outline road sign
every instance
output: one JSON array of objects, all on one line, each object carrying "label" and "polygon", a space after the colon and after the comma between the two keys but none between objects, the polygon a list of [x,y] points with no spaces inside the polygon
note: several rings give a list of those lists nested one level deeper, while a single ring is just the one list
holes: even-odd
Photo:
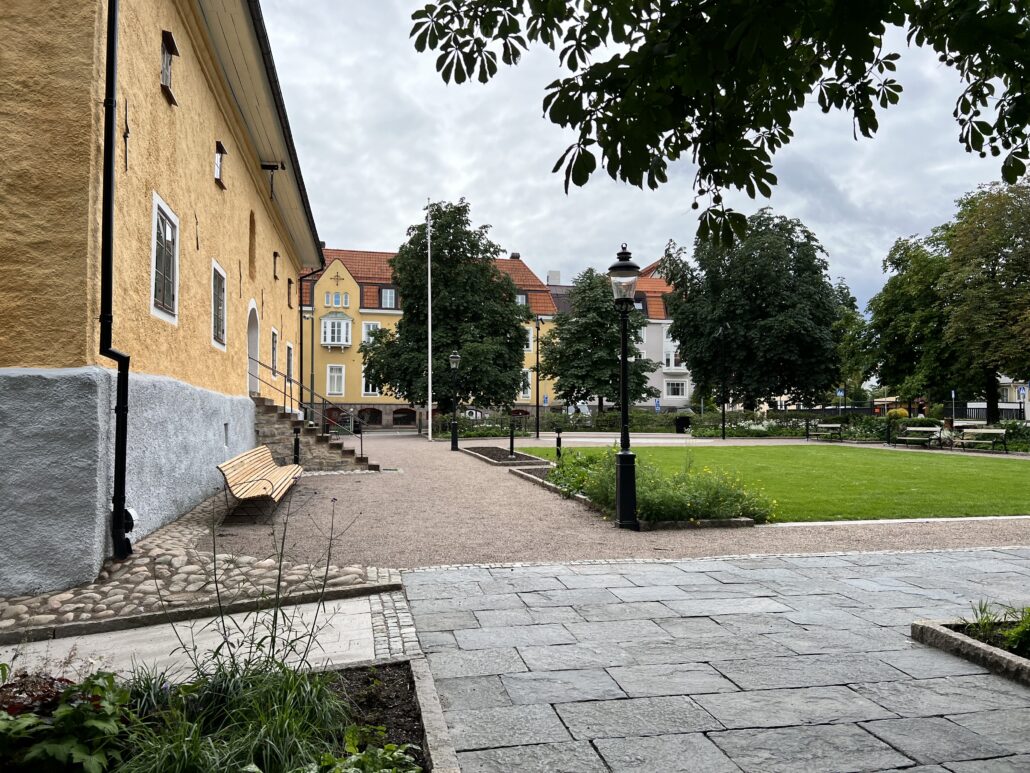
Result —
[{"label": "road sign", "polygon": [[659,398],[655,398],[654,404],[655,412],[658,413],[660,412],[660,400]]},{"label": "road sign", "polygon": [[955,390],[951,390],[951,399],[954,400],[955,400],[955,394],[956,396]]},{"label": "road sign", "polygon": [[844,389],[838,388],[836,391],[836,396],[838,397],[842,397],[846,394],[845,393]]},{"label": "road sign", "polygon": [[1026,398],[1027,391],[1026,387],[1020,386],[1017,391],[1020,399],[1022,400]]},{"label": "road sign", "polygon": [[549,396],[545,395],[544,397],[543,395],[543,405],[547,407],[549,400]]}]

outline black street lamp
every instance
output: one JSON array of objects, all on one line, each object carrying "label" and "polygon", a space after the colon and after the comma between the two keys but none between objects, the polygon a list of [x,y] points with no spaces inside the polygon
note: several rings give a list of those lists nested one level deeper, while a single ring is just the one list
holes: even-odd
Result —
[{"label": "black street lamp", "polygon": [[540,333],[542,318],[538,315],[535,319],[535,331],[536,333],[534,351],[535,349],[535,388],[534,392],[535,398],[535,411],[536,415],[535,428],[535,435],[536,439],[540,439],[540,357],[539,353],[540,349]]},{"label": "black street lamp", "polygon": [[461,357],[455,350],[449,357],[449,359],[452,375],[453,407],[452,420],[450,425],[451,433],[451,451],[458,451],[458,422],[457,418],[458,400],[458,394],[457,375]]},{"label": "black street lamp", "polygon": [[616,527],[640,530],[636,512],[635,457],[630,448],[629,425],[629,393],[628,316],[634,302],[634,296],[640,269],[632,260],[627,245],[623,243],[615,261],[608,270],[614,298],[620,317],[620,390],[621,428],[621,447],[616,456]]}]

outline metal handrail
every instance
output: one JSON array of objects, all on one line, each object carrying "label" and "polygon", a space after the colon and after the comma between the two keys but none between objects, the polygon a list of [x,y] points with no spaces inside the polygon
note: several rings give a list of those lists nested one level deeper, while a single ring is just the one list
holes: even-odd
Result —
[{"label": "metal handrail", "polygon": [[[310,407],[313,414],[315,405],[314,398],[318,398],[322,402],[321,421],[323,434],[330,434],[330,426],[343,434],[357,438],[360,456],[364,457],[362,421],[348,410],[351,427],[357,424],[359,428],[358,432],[328,417],[327,412],[327,407],[333,404],[324,397],[305,385],[301,384],[286,374],[253,357],[247,357],[250,361],[271,372],[274,377],[282,376],[283,380],[282,386],[267,381],[257,374],[248,373],[260,382],[282,394],[284,411],[295,411],[298,405],[302,410],[306,406]],[[306,388],[312,396],[312,400],[307,403],[303,402],[303,392]],[[301,387],[301,398],[296,398],[293,392],[294,383]]]}]

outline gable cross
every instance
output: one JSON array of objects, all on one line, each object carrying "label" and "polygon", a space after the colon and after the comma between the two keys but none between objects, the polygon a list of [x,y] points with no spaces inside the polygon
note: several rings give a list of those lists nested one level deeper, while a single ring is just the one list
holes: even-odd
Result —
[{"label": "gable cross", "polygon": [[341,280],[341,278],[338,272],[337,272],[333,278],[333,280],[337,286],[338,286]]}]

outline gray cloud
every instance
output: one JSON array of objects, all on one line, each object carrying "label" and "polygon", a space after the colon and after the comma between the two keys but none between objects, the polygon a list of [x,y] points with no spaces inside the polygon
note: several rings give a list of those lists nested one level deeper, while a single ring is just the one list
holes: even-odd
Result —
[{"label": "gray cloud", "polygon": [[[321,237],[334,248],[394,250],[403,242],[407,226],[420,219],[425,200],[469,198],[475,223],[491,223],[493,238],[507,250],[519,251],[539,276],[558,268],[566,281],[588,266],[605,269],[624,240],[642,263],[657,258],[670,238],[689,245],[697,227],[691,207],[693,168],[683,161],[671,169],[670,182],[658,191],[643,191],[613,182],[602,171],[584,188],[563,192],[561,176],[549,172],[572,136],[542,117],[543,88],[560,74],[549,51],[531,51],[516,69],[503,69],[490,84],[445,85],[435,71],[434,56],[415,53],[408,36],[410,12],[421,3],[398,0],[265,0],[263,7],[307,186]],[[828,251],[832,275],[844,277],[862,304],[883,285],[880,263],[895,238],[925,232],[952,216],[957,196],[999,176],[997,160],[967,155],[957,143],[958,128],[950,114],[960,87],[957,76],[925,51],[906,48],[901,34],[888,39],[902,54],[898,77],[906,88],[900,104],[883,114],[876,139],[855,141],[847,115],[823,115],[813,103],[794,118],[795,139],[774,161],[780,183],[769,201],[733,194],[727,201],[745,213],[769,204],[779,213],[800,219],[816,233]]]}]

